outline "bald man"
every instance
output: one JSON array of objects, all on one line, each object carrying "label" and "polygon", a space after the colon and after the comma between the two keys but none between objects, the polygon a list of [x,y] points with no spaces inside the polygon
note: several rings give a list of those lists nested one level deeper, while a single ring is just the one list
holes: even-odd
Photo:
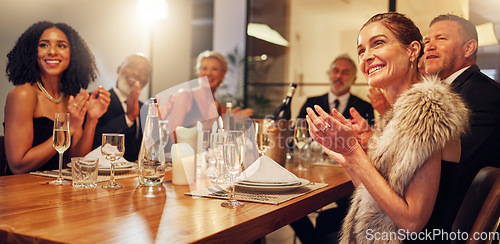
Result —
[{"label": "bald man", "polygon": [[117,69],[118,76],[116,86],[109,90],[111,94],[111,100],[107,112],[99,119],[96,130],[94,140],[93,147],[96,148],[101,145],[101,139],[102,133],[120,133],[125,134],[125,151],[124,158],[130,161],[137,161],[142,139],[142,133],[139,119],[140,108],[143,104],[138,100],[142,89],[147,85],[151,76],[151,65],[148,59],[144,56],[140,54],[134,54],[127,57]]}]

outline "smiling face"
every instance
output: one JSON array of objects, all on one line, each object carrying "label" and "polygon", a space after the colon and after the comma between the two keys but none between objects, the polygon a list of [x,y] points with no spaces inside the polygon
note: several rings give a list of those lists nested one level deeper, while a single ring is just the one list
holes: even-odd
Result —
[{"label": "smiling face", "polygon": [[221,62],[214,58],[204,58],[201,62],[201,64],[198,71],[199,77],[201,77],[206,76],[210,85],[210,87],[212,91],[213,94],[217,88],[223,80],[225,75],[225,72],[223,72]]},{"label": "smiling face", "polygon": [[52,27],[45,30],[42,34],[39,39],[38,46],[37,51],[38,49],[37,61],[39,68],[41,76],[45,78],[54,77],[61,78],[64,71],[68,68],[70,61],[70,55],[71,55],[69,42],[65,34],[59,29],[55,27]]},{"label": "smiling face", "polygon": [[127,58],[117,70],[118,76],[118,80],[117,85],[118,89],[127,95],[129,94],[136,81],[139,81],[141,89],[146,86],[149,81],[151,73],[151,67],[148,59],[142,56],[138,55],[132,55]]},{"label": "smiling face", "polygon": [[430,74],[437,74],[441,79],[445,79],[456,71],[466,66],[466,47],[464,38],[461,33],[459,24],[454,21],[447,20],[443,21],[438,21],[430,26],[428,33],[424,39],[424,47],[425,45],[424,54],[426,72]]},{"label": "smiling face", "polygon": [[386,89],[391,86],[397,85],[411,79],[410,64],[410,52],[408,48],[404,47],[392,32],[379,21],[366,25],[360,32],[358,39],[358,49],[359,67],[368,82],[370,86]]},{"label": "smiling face", "polygon": [[355,69],[349,61],[343,59],[339,59],[333,63],[329,72],[328,73],[330,80],[332,93],[337,96],[341,96],[349,92],[351,86],[354,82],[356,78]]}]

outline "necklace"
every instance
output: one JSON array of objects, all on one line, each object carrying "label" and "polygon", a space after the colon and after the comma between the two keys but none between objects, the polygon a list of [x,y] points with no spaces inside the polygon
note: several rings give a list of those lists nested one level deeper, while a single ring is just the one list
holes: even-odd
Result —
[{"label": "necklace", "polygon": [[57,104],[62,102],[64,98],[64,95],[63,92],[59,98],[53,98],[46,90],[43,86],[40,81],[37,81],[38,88],[42,91],[45,96],[52,102]]}]

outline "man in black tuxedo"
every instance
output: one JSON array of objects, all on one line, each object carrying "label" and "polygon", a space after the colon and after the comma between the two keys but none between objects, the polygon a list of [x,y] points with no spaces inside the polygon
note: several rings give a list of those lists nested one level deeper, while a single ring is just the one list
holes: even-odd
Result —
[{"label": "man in black tuxedo", "polygon": [[478,39],[476,28],[472,23],[460,17],[453,15],[440,15],[431,21],[429,30],[424,40],[424,57],[426,72],[432,74],[436,74],[446,83],[451,85],[451,89],[461,95],[471,111],[470,131],[461,141],[461,157],[453,178],[456,182],[456,196],[450,200],[450,204],[443,209],[448,212],[446,218],[447,224],[451,225],[470,185],[478,171],[485,166],[500,167],[500,84],[491,79],[481,72],[476,64],[476,58]]},{"label": "man in black tuxedo", "polygon": [[328,72],[329,78],[331,83],[329,92],[323,95],[314,97],[309,97],[301,108],[298,118],[305,118],[307,113],[305,108],[319,105],[324,111],[331,111],[335,108],[347,118],[351,118],[349,110],[352,106],[356,109],[360,115],[366,119],[370,125],[374,125],[374,112],[371,104],[350,93],[350,89],[354,81],[355,83],[357,70],[356,65],[352,59],[346,55],[341,55],[334,59],[330,66],[330,70]]},{"label": "man in black tuxedo", "polygon": [[99,120],[97,125],[94,139],[93,148],[96,148],[101,145],[101,138],[102,133],[120,133],[125,134],[125,151],[124,158],[129,161],[135,161],[137,160],[142,140],[142,132],[139,118],[140,108],[143,104],[139,100],[141,89],[148,84],[151,76],[151,66],[149,60],[141,54],[134,54],[127,57],[117,69],[118,76],[116,86],[109,90],[111,94],[111,101],[107,111]]}]

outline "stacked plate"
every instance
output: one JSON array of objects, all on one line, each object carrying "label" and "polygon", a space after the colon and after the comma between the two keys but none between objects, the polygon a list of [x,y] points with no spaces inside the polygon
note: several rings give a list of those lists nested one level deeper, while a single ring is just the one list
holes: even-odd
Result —
[{"label": "stacked plate", "polygon": [[289,191],[301,187],[310,183],[308,180],[299,178],[298,180],[287,182],[262,182],[243,180],[236,182],[235,186],[243,190],[257,191],[266,192],[278,192]]},{"label": "stacked plate", "polygon": [[[118,161],[115,165],[115,172],[123,172],[128,171],[134,169],[135,169],[139,166],[135,163],[134,163],[126,161]],[[100,171],[98,172],[105,172],[103,173],[110,172],[111,168],[111,166],[109,163],[105,163],[103,164],[99,164],[98,170]]]},{"label": "stacked plate", "polygon": [[[118,161],[115,166],[115,173],[122,172],[124,172],[135,169],[139,166],[135,163],[134,163],[126,161]],[[101,164],[101,162],[99,162],[98,171],[101,173],[109,173],[111,169],[111,168],[109,163],[105,163]],[[67,166],[71,168],[71,163],[68,163]]]}]

